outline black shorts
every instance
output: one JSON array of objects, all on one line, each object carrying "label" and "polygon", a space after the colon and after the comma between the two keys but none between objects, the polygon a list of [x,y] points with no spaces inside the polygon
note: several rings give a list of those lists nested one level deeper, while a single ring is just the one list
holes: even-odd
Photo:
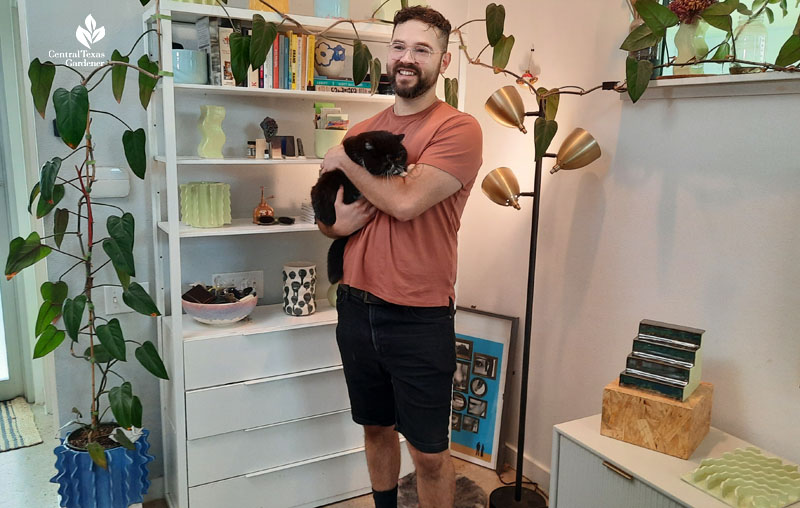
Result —
[{"label": "black shorts", "polygon": [[437,453],[447,450],[452,396],[452,380],[456,364],[453,307],[415,307],[390,304],[366,293],[340,284],[337,295],[338,322],[336,335],[342,359],[351,405],[353,420],[360,425],[394,426],[416,449],[424,453]]}]

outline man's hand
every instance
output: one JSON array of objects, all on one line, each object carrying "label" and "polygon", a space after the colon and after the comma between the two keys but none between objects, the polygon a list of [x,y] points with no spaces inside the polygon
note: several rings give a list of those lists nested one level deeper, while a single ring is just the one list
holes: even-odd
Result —
[{"label": "man's hand", "polygon": [[348,236],[360,229],[372,219],[377,212],[376,208],[362,197],[358,200],[350,204],[345,204],[343,200],[344,187],[340,186],[337,192],[336,199],[334,205],[336,213],[336,222],[331,226],[327,226],[319,222],[317,223],[322,233],[331,238],[339,238]]}]

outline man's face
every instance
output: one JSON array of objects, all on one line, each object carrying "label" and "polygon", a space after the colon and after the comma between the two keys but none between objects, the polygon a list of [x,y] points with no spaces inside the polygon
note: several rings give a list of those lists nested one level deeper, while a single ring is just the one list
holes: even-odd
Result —
[{"label": "man's face", "polygon": [[[443,54],[438,30],[418,20],[410,20],[395,27],[392,44],[401,44],[407,48],[406,52],[398,56],[393,56],[390,49],[387,67],[392,86],[397,95],[404,98],[412,99],[420,96],[436,85],[438,75],[443,69]],[[421,51],[414,52],[415,48],[426,48],[433,53],[425,58],[420,57]]]}]

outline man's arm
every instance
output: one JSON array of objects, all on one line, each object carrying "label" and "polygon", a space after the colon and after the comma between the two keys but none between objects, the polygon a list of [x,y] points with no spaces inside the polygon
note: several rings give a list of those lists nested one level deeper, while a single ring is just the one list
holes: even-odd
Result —
[{"label": "man's arm", "polygon": [[340,186],[337,192],[336,199],[334,205],[336,213],[336,221],[332,226],[328,226],[318,221],[317,222],[318,227],[323,234],[331,238],[336,239],[348,236],[361,228],[372,219],[376,212],[376,208],[363,198],[356,201],[348,205],[343,203],[343,187]]},{"label": "man's arm", "polygon": [[370,174],[366,169],[351,160],[344,150],[343,146],[339,145],[328,151],[322,165],[323,172],[338,169],[342,170],[370,203],[385,213],[401,221],[411,220],[424,212],[428,209],[461,189],[462,184],[456,177],[445,171],[429,165],[415,165],[409,168],[408,176],[387,178]]}]

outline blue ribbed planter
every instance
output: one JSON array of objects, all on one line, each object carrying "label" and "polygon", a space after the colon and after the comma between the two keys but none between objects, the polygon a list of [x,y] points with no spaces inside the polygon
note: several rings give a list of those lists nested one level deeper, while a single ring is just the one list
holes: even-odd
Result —
[{"label": "blue ribbed planter", "polygon": [[149,431],[145,429],[135,443],[135,451],[121,447],[105,450],[108,466],[107,470],[95,465],[86,451],[76,450],[66,445],[68,434],[54,451],[57,458],[55,466],[58,472],[50,481],[59,484],[58,492],[61,497],[59,506],[66,508],[128,508],[131,504],[141,503],[150,486],[147,464],[155,459],[147,453],[150,447],[148,440]]}]

